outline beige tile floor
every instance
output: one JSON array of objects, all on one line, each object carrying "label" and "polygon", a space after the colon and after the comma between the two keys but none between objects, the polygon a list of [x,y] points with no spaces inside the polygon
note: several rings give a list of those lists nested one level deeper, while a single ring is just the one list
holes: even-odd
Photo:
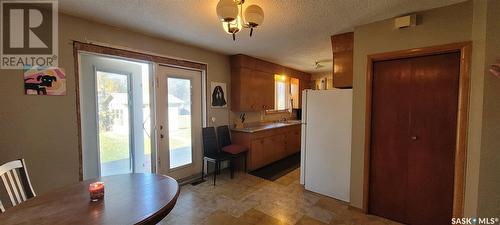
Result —
[{"label": "beige tile floor", "polygon": [[193,186],[189,184],[181,187],[181,192],[177,204],[169,215],[158,224],[165,225],[192,225],[196,224],[209,225],[252,225],[256,224],[263,225],[322,225],[327,224],[350,225],[392,225],[397,223],[379,217],[363,214],[355,210],[349,209],[346,203],[324,196],[307,191],[299,183],[299,168],[273,182],[244,173],[236,173],[235,178],[231,180],[227,171],[217,177],[217,185],[213,186],[212,178],[208,177],[206,182]]}]

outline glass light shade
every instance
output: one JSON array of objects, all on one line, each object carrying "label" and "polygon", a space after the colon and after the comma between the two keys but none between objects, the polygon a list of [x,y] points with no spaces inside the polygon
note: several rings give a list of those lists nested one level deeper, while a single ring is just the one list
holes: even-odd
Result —
[{"label": "glass light shade", "polygon": [[262,25],[264,18],[264,13],[262,9],[262,8],[257,5],[251,5],[247,7],[244,13],[244,17],[247,24],[253,27],[257,26]]},{"label": "glass light shade", "polygon": [[238,8],[237,3],[233,0],[220,0],[217,5],[216,10],[217,15],[220,20],[220,21],[227,22],[235,20],[235,19],[238,15]]},{"label": "glass light shade", "polygon": [[[223,30],[229,34],[237,33],[237,32],[241,31],[242,27],[241,18],[240,16],[236,16],[238,17],[234,20],[230,22],[223,22],[222,21]],[[228,23],[229,23],[229,27],[228,24]]]}]

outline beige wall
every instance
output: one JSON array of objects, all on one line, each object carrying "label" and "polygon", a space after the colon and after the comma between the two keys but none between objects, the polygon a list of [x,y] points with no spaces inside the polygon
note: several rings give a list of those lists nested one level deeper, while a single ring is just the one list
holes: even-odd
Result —
[{"label": "beige wall", "polygon": [[326,89],[333,89],[333,76],[332,72],[327,72],[323,73],[316,73],[311,75],[311,82],[313,86],[312,89],[318,89],[319,86],[320,88],[321,80],[322,79],[327,78]]},{"label": "beige wall", "polygon": [[[472,39],[473,4],[471,1],[418,13],[419,17],[419,22],[418,26],[400,30],[394,29],[394,21],[391,19],[356,27],[354,33],[354,43],[353,116],[351,181],[351,206],[362,207],[363,195],[364,144],[365,140],[364,130],[365,118],[365,94],[367,55],[386,52],[458,42],[468,41]],[[481,121],[481,105],[470,107],[468,160],[471,154],[477,155],[480,147],[480,135]],[[470,97],[472,105],[482,98],[482,74],[472,72],[471,77],[471,88]],[[470,208],[467,204],[475,202],[477,197],[475,193],[471,193],[471,189],[466,189],[466,215],[475,215],[475,207]],[[467,162],[475,171],[468,169],[466,177],[467,181],[477,175],[477,156]],[[473,64],[478,62],[474,59]]]},{"label": "beige wall", "polygon": [[500,59],[500,1],[496,0],[487,0],[486,20],[485,59],[485,70],[481,71],[486,74],[484,78],[484,85],[482,131],[480,159],[480,170],[478,190],[478,216],[483,217],[499,217],[500,213],[500,142],[500,79],[492,76],[486,71],[490,65],[494,63],[496,59]]},{"label": "beige wall", "polygon": [[[26,96],[23,92],[23,76],[21,70],[0,70],[0,76],[2,80],[0,84],[0,132],[0,164],[13,159],[22,158],[26,159],[34,187],[37,193],[42,193],[53,188],[77,182],[79,174],[78,146],[74,65],[71,40],[101,42],[178,58],[187,59],[208,64],[208,84],[212,81],[226,82],[230,88],[230,73],[229,60],[227,56],[198,48],[161,39],[89,21],[66,15],[59,15],[59,66],[65,69],[67,77],[67,96]],[[218,124],[228,124],[229,113],[227,109],[209,109],[209,116],[215,118]]]},{"label": "beige wall", "polygon": [[243,113],[245,113],[245,125],[250,125],[258,123],[267,122],[272,122],[284,119],[288,119],[293,120],[297,119],[296,114],[295,112],[275,113],[268,114],[267,115],[265,111],[255,112],[241,112],[231,111],[231,117],[230,115],[231,121],[230,119],[232,125],[236,124],[237,121],[240,121],[239,116]]}]

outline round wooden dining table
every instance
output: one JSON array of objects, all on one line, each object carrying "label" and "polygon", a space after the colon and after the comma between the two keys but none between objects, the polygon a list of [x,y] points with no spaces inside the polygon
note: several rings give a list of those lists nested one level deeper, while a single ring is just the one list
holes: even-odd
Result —
[{"label": "round wooden dining table", "polygon": [[[170,177],[154,174],[123,174],[88,180],[69,186],[64,187],[32,198],[14,207],[7,209],[5,213],[0,214],[0,224],[4,225],[19,224],[101,224],[117,225],[134,224],[156,224],[169,214],[176,202],[179,194],[179,186],[176,180]],[[89,184],[97,181],[104,181],[105,189],[104,199],[94,202],[90,201],[89,192]]]}]

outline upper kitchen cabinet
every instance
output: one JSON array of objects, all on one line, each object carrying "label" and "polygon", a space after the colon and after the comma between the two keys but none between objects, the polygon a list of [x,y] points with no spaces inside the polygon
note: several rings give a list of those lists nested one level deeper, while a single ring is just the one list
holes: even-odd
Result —
[{"label": "upper kitchen cabinet", "polygon": [[293,99],[291,104],[293,108],[301,108],[301,98],[302,90],[309,88],[310,78],[310,74],[269,62],[248,56],[242,54],[231,56],[231,110],[240,112],[245,111],[262,111],[275,109],[276,102],[275,101],[275,79],[276,75],[286,76],[289,86],[291,92],[295,92],[295,95],[291,94],[288,98]]},{"label": "upper kitchen cabinet", "polygon": [[332,36],[331,39],[332,44],[333,60],[333,86],[337,88],[352,88],[353,74],[353,50],[354,36],[353,32],[349,32],[351,33],[346,33]]}]

